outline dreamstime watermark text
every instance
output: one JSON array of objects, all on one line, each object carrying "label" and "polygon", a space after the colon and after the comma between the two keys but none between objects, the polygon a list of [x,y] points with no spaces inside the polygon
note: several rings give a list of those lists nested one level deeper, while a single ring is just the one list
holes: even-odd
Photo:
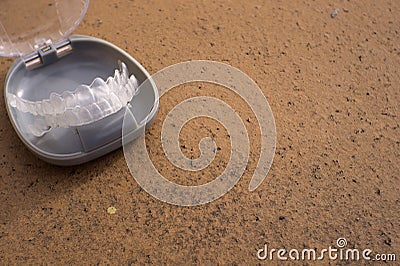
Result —
[{"label": "dreamstime watermark text", "polygon": [[260,260],[271,260],[271,261],[276,259],[282,261],[290,260],[297,261],[310,261],[323,260],[327,258],[329,260],[354,261],[364,260],[377,261],[396,261],[396,254],[392,253],[385,254],[383,253],[375,253],[370,249],[365,249],[347,248],[347,240],[344,238],[338,238],[336,242],[336,246],[330,246],[319,251],[309,248],[298,250],[300,249],[292,249],[288,250],[283,248],[279,249],[271,248],[268,247],[268,244],[265,244],[263,248],[260,248],[257,252],[257,258]]}]

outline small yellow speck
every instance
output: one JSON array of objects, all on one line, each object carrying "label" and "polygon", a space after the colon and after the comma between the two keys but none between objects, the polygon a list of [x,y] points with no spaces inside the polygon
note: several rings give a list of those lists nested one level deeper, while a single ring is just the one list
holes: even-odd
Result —
[{"label": "small yellow speck", "polygon": [[110,214],[115,214],[116,212],[116,208],[112,206],[108,208],[107,209],[107,213]]}]

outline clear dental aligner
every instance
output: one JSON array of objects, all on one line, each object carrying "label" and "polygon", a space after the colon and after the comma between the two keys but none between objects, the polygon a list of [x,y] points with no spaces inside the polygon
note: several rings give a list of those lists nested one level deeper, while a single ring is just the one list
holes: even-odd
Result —
[{"label": "clear dental aligner", "polygon": [[113,76],[108,77],[106,81],[98,77],[89,85],[81,85],[74,91],[65,91],[61,94],[55,93],[51,93],[49,99],[45,99],[40,101],[29,101],[11,93],[7,94],[8,104],[22,112],[29,113],[35,116],[33,124],[29,125],[29,129],[33,135],[38,137],[42,136],[53,128],[59,127],[64,128],[86,125],[92,123],[108,116],[118,111],[128,103],[132,98],[138,94],[138,83],[134,75],[129,76],[128,70],[126,66],[123,62],[119,62],[119,70],[116,69]]}]

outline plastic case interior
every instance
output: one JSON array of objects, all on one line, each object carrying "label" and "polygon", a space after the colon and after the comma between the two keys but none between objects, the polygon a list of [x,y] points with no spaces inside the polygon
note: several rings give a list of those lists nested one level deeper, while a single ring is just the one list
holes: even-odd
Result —
[{"label": "plastic case interior", "polygon": [[[88,1],[76,0],[57,0],[49,6],[49,1],[38,1],[38,10],[48,9],[43,16],[50,18],[50,25],[44,28],[34,23],[31,31],[9,28],[21,22],[9,20],[13,9],[17,10],[18,3],[22,5],[24,1],[12,1],[6,0],[4,6],[10,6],[7,15],[0,13],[0,56],[20,56],[13,64],[7,74],[5,85],[5,94],[10,93],[17,95],[31,101],[36,101],[48,98],[52,92],[61,93],[66,90],[73,91],[81,84],[90,84],[97,76],[106,80],[118,67],[119,60],[125,63],[130,73],[134,75],[140,84],[150,78],[149,86],[141,86],[138,95],[134,96],[130,103],[132,112],[137,121],[147,120],[147,124],[151,123],[158,109],[158,91],[148,72],[134,59],[128,54],[114,45],[101,39],[85,36],[67,36],[77,26],[87,9]],[[30,150],[44,160],[57,165],[71,165],[80,164],[96,158],[122,146],[122,125],[125,112],[125,108],[100,120],[84,126],[52,129],[41,137],[36,137],[29,132],[28,125],[33,123],[34,115],[22,112],[10,105],[6,98],[6,105],[10,120],[19,137]],[[58,54],[58,48],[60,43],[69,50]],[[52,48],[49,54],[41,53]],[[24,19],[28,18],[37,21],[25,14]],[[33,68],[28,66],[34,64]]]}]

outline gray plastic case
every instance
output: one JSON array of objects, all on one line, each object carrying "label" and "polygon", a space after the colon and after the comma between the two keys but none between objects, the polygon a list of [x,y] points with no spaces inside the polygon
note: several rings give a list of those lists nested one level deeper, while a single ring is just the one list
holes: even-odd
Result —
[{"label": "gray plastic case", "polygon": [[[128,107],[137,121],[146,121],[146,126],[152,122],[158,110],[158,91],[148,72],[133,58],[127,53],[113,44],[97,38],[86,36],[74,35],[64,39],[60,38],[63,43],[67,43],[69,48],[66,52],[62,51],[61,56],[57,56],[58,52],[55,42],[50,45],[53,49],[52,53],[40,55],[39,61],[31,60],[30,62],[42,63],[29,70],[29,67],[25,50],[20,53],[21,57],[14,62],[8,72],[5,83],[5,94],[10,93],[17,95],[22,95],[24,99],[35,101],[48,98],[52,92],[61,93],[66,90],[73,91],[81,84],[90,84],[97,76],[104,80],[113,75],[115,69],[118,69],[118,60],[124,62],[131,74],[135,76],[138,81],[139,85],[145,82],[145,86],[141,86],[138,95],[134,96]],[[34,116],[29,113],[24,113],[10,106],[5,96],[7,111],[13,127],[24,144],[35,154],[45,161],[58,165],[72,165],[81,164],[99,157],[122,146],[122,127],[126,108],[95,122],[84,126],[64,128],[55,128],[41,137],[36,137],[29,132],[28,127],[33,122]],[[130,139],[135,139],[142,131],[138,128],[133,128],[129,135]],[[28,42],[20,43],[20,49],[28,47]],[[30,51],[35,54],[41,53],[40,48],[36,51]],[[29,47],[33,46],[29,42]]]}]

